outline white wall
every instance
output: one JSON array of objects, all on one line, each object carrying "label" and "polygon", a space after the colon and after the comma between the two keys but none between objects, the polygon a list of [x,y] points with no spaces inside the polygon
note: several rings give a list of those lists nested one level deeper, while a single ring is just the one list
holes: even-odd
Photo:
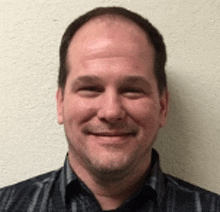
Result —
[{"label": "white wall", "polygon": [[220,0],[187,0],[183,1],[177,0],[138,0],[134,1],[130,0],[80,0],[65,1],[61,0],[24,0],[20,1],[14,0],[1,0],[0,4],[1,24],[1,43],[0,97],[0,187],[14,183],[25,179],[60,167],[63,163],[67,148],[66,142],[62,127],[57,124],[56,115],[55,97],[58,63],[58,51],[61,37],[68,24],[79,15],[97,6],[119,5],[124,6],[137,12],[148,18],[163,34],[167,45],[168,55],[167,73],[171,95],[170,114],[167,126],[161,133],[155,146],[161,155],[163,170],[214,192],[220,193],[220,93]]}]

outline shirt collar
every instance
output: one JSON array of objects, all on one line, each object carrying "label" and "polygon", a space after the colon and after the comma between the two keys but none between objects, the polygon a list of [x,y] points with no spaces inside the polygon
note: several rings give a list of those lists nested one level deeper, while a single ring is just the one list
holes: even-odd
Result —
[{"label": "shirt collar", "polygon": [[[68,198],[67,198],[69,194],[68,195],[70,186],[74,184],[74,182],[77,182],[78,180],[77,176],[76,175],[72,170],[69,163],[68,159],[68,155],[67,153],[64,163],[64,165],[61,170],[61,174],[60,189],[62,198],[64,202],[66,202]],[[72,189],[71,189],[72,191],[76,191]],[[74,187],[76,187],[75,185]]]},{"label": "shirt collar", "polygon": [[[162,200],[164,193],[165,193],[164,176],[163,172],[161,170],[160,165],[159,156],[156,150],[152,149],[152,154],[151,167],[149,173],[146,178],[143,187],[147,188],[146,189],[150,187],[150,188],[154,190],[157,196],[157,200],[159,204]],[[80,180],[79,180],[77,176],[71,168],[68,159],[68,153],[65,159],[64,165],[61,172],[61,181],[60,188],[63,200],[66,201],[70,191],[71,190],[72,195],[74,192],[75,194],[80,191],[78,190],[81,189],[82,184]]]},{"label": "shirt collar", "polygon": [[151,168],[149,173],[145,180],[145,184],[143,185],[151,187],[156,193],[157,195],[157,200],[159,204],[162,200],[163,196],[165,192],[164,174],[161,170],[160,165],[159,155],[155,149],[153,149],[152,152]]}]

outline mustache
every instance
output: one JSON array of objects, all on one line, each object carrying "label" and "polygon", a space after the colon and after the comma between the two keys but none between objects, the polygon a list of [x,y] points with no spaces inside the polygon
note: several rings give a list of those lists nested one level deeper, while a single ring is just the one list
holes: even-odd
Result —
[{"label": "mustache", "polygon": [[113,127],[109,127],[104,125],[98,125],[88,124],[82,128],[82,132],[87,135],[90,134],[99,135],[97,134],[107,135],[105,136],[112,135],[136,135],[138,131],[138,127],[135,125],[130,126],[126,125],[122,125]]}]

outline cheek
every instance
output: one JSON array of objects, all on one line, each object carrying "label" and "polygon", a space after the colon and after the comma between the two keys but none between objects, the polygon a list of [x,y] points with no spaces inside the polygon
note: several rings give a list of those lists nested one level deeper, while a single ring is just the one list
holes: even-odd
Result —
[{"label": "cheek", "polygon": [[127,114],[140,126],[147,129],[151,128],[151,129],[157,125],[159,120],[159,113],[158,104],[151,100],[144,100],[140,101],[133,101],[131,104],[127,103],[125,109],[126,107]]},{"label": "cheek", "polygon": [[84,101],[80,98],[74,97],[69,97],[71,98],[66,98],[66,100],[64,103],[64,120],[70,124],[77,125],[79,125],[85,122],[95,115],[95,109],[88,101]]}]

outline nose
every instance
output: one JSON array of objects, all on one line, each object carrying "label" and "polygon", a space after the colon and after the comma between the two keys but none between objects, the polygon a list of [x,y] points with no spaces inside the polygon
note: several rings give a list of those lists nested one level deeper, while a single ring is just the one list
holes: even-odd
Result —
[{"label": "nose", "polygon": [[110,91],[107,93],[103,94],[97,115],[100,120],[113,124],[118,122],[124,119],[125,115],[125,111],[122,104],[122,101],[119,95],[115,92]]}]

